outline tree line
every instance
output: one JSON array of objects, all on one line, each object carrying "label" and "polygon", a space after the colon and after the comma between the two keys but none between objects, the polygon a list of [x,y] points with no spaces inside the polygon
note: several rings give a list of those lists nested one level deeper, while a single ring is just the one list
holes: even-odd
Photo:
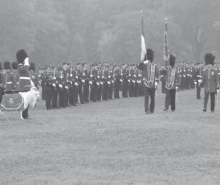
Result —
[{"label": "tree line", "polygon": [[152,47],[155,51],[155,61],[159,64],[163,64],[164,26],[164,18],[168,16],[168,35],[170,51],[176,54],[178,61],[187,60],[198,63],[203,62],[204,53],[209,52],[213,52],[219,59],[220,55],[220,5],[219,0],[123,0],[67,0],[63,1],[55,0],[0,0],[1,5],[0,8],[0,61],[14,61],[16,51],[22,48],[26,49],[30,56],[30,61],[38,63],[42,65],[48,64],[57,65],[63,62],[70,62],[73,64],[80,62],[94,63],[107,62],[112,64],[133,63],[138,63],[140,59],[141,9],[144,12],[145,32],[147,47]]}]

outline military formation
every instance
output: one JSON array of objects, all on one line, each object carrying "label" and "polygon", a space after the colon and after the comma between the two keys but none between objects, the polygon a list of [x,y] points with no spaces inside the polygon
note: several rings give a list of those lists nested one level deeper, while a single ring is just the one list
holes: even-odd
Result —
[{"label": "military formation", "polygon": [[[88,67],[86,63],[78,63],[74,66],[69,63],[63,63],[59,67],[55,67],[49,65],[39,70],[39,79],[42,89],[42,99],[46,101],[46,110],[64,108],[71,106],[76,106],[80,104],[85,104],[90,102],[105,101],[116,99],[131,97],[139,97],[144,95],[144,86],[142,72],[134,65],[129,65],[125,64],[121,65],[99,64],[93,64]],[[122,95],[121,96],[119,92],[122,91]]]},{"label": "military formation", "polygon": [[[144,96],[145,94],[146,79],[142,71],[137,64],[131,64],[113,65],[105,63],[106,64],[93,64],[88,67],[86,63],[77,63],[75,66],[69,63],[62,63],[62,65],[55,67],[51,65],[48,65],[44,68],[39,68],[38,73],[34,72],[36,71],[35,63],[30,63],[29,72],[30,78],[36,88],[42,88],[42,99],[46,101],[46,110],[65,108],[71,106],[76,106],[80,104],[85,104],[90,102],[105,101],[123,98]],[[202,76],[203,70],[205,69],[205,65],[201,64],[195,65],[197,64],[186,62],[177,62],[175,68],[178,74],[180,83],[178,89],[183,91],[196,88],[196,98],[201,100]],[[7,61],[2,64],[0,62],[0,102],[3,94],[10,94],[20,92],[18,86],[20,77],[18,71],[18,61],[11,63]],[[165,77],[166,69],[164,65],[163,65],[158,68],[159,73],[158,75],[158,84],[161,80],[161,85],[162,93],[166,93],[166,81]],[[218,73],[220,73],[220,69],[218,65],[214,65],[218,69]]]}]

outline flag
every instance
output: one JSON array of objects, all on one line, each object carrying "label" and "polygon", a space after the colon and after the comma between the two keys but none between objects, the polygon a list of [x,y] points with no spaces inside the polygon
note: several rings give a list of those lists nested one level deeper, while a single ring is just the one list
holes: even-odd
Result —
[{"label": "flag", "polygon": [[144,23],[143,12],[140,13],[142,13],[141,24],[142,28],[141,33],[141,61],[144,61],[145,60],[146,52],[146,44],[144,30]]},{"label": "flag", "polygon": [[165,65],[168,65],[169,57],[169,47],[168,38],[167,23],[167,18],[165,18],[165,25],[164,40],[164,59]]}]

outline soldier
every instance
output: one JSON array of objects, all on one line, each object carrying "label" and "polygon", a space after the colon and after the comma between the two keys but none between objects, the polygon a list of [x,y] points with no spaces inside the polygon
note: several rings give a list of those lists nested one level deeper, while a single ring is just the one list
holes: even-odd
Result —
[{"label": "soldier", "polygon": [[[31,85],[31,81],[29,71],[30,64],[29,63],[29,59],[27,54],[25,50],[23,49],[19,50],[18,50],[16,54],[16,58],[18,63],[18,68],[19,80],[18,91],[21,92],[26,92],[30,90]],[[22,117],[25,119],[29,119],[28,112],[28,108],[22,112]]]},{"label": "soldier", "polygon": [[69,106],[69,75],[68,64],[65,62],[62,64],[63,68],[64,84],[63,83],[64,87],[64,108]]},{"label": "soldier", "polygon": [[[82,73],[82,68],[81,63],[77,63],[76,69],[77,67],[78,81],[78,93],[80,101],[81,104],[85,104],[83,96],[83,90],[82,75],[81,77]],[[78,97],[77,98],[78,100]]]},{"label": "soldier", "polygon": [[97,72],[94,64],[93,63],[90,67],[89,78],[89,83],[91,88],[90,95],[90,101],[96,102],[96,87],[97,83],[96,85],[97,81],[96,82],[97,78],[97,74],[96,74]]},{"label": "soldier", "polygon": [[122,92],[122,96],[125,98],[129,97],[128,96],[128,73],[126,68],[127,68],[126,64],[122,64],[123,78]]},{"label": "soldier", "polygon": [[194,72],[193,76],[194,82],[196,89],[196,95],[197,99],[201,99],[201,94],[200,96],[201,92],[201,86],[200,81],[201,83],[202,74],[201,65],[197,65],[194,70]]},{"label": "soldier", "polygon": [[[156,87],[159,81],[159,70],[156,64],[153,64],[154,56],[154,51],[151,49],[147,49],[147,53],[146,56],[147,60],[142,62],[138,65],[138,68],[143,71],[144,80],[145,88],[145,112],[146,114],[150,114],[154,113],[155,103],[155,95]],[[150,109],[149,111],[149,97],[151,98]]]},{"label": "soldier", "polygon": [[19,92],[18,88],[19,82],[19,78],[20,78],[18,73],[17,70],[18,63],[16,62],[12,62],[12,66],[13,72],[12,72],[14,76],[15,82],[16,83],[15,86],[15,92],[14,90],[15,93]]},{"label": "soldier", "polygon": [[7,61],[5,62],[4,63],[4,68],[6,72],[5,77],[5,94],[10,94],[14,93],[15,87],[16,85],[15,78],[12,72],[11,71],[11,63]]},{"label": "soldier", "polygon": [[109,66],[108,71],[108,99],[113,100],[113,94],[114,84],[114,80],[113,75],[112,66]]},{"label": "soldier", "polygon": [[207,105],[209,97],[210,94],[211,100],[211,112],[213,113],[215,109],[215,95],[219,90],[219,78],[217,69],[213,66],[214,64],[215,57],[214,55],[210,53],[206,53],[205,56],[205,61],[206,67],[203,71],[202,78],[202,82],[204,85],[204,91],[205,95],[204,100],[204,106],[203,111],[206,112],[207,110]]},{"label": "soldier", "polygon": [[89,103],[89,81],[88,76],[87,65],[88,64],[84,63],[82,65],[83,70],[82,68],[82,73],[81,77],[82,77],[83,93],[84,102],[87,103]]},{"label": "soldier", "polygon": [[176,100],[176,90],[178,90],[180,84],[180,80],[179,75],[176,68],[175,67],[175,63],[176,57],[174,55],[170,55],[169,61],[170,59],[170,65],[168,66],[166,66],[166,76],[165,74],[166,82],[166,88],[168,91],[166,92],[165,105],[165,109],[163,110],[167,111],[169,108],[169,104],[171,104],[171,108],[172,112],[174,112],[176,108],[175,102]]},{"label": "soldier", "polygon": [[160,78],[161,84],[162,94],[165,94],[166,93],[165,84],[165,69],[164,65],[162,65],[160,71]]},{"label": "soldier", "polygon": [[4,76],[2,70],[2,65],[0,61],[0,102],[1,104],[3,94],[3,90],[4,80]]},{"label": "soldier", "polygon": [[59,79],[58,79],[59,77],[58,72],[57,72],[55,67],[53,67],[52,70],[53,70],[52,75],[53,76],[52,79],[52,101],[51,99],[52,103],[52,109],[59,109],[58,104],[59,86],[58,88],[59,83]]},{"label": "soldier", "polygon": [[29,68],[31,79],[34,85],[38,90],[39,88],[39,79],[38,75],[35,71],[35,63],[30,63],[30,68]]},{"label": "soldier", "polygon": [[52,108],[51,104],[52,100],[52,89],[53,91],[52,82],[52,72],[50,67],[48,66],[46,69],[45,75],[43,81],[44,79],[45,87],[45,92],[46,104],[46,108],[47,110],[51,110]]},{"label": "soldier", "polygon": [[58,86],[59,102],[59,108],[65,108],[64,101],[64,85],[65,81],[63,73],[63,68],[60,66],[58,69],[58,77],[59,75],[58,80]]},{"label": "soldier", "polygon": [[116,99],[120,99],[119,93],[120,89],[120,85],[121,81],[119,81],[123,78],[122,77],[120,74],[120,70],[118,65],[114,66],[113,73],[114,71],[114,79],[115,83],[114,81],[115,86],[114,91],[114,98]]}]

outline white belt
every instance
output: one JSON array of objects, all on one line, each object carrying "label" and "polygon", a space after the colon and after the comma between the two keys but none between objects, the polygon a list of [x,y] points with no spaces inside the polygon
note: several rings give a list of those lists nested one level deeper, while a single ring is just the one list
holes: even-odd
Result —
[{"label": "white belt", "polygon": [[12,84],[12,82],[6,82],[6,84]]},{"label": "white belt", "polygon": [[30,77],[20,77],[20,79],[30,80]]}]

